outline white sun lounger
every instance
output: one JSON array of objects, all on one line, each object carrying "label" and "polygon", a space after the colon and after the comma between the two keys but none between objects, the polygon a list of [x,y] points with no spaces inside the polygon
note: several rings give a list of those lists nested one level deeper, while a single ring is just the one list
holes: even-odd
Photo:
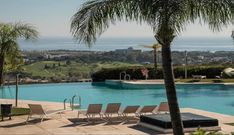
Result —
[{"label": "white sun lounger", "polygon": [[80,114],[83,114],[88,118],[86,119],[93,118],[95,117],[95,115],[99,115],[101,119],[102,117],[102,113],[101,115],[102,108],[102,104],[89,104],[88,109],[85,111],[81,111],[83,110],[78,111],[78,119]]},{"label": "white sun lounger", "polygon": [[49,116],[50,115],[56,114],[59,113],[61,118],[61,113],[65,111],[64,109],[52,110],[45,111],[42,106],[43,105],[37,104],[28,104],[30,111],[30,112],[27,118],[26,123],[28,122],[30,118],[32,118],[33,115],[38,115],[41,120],[41,123],[44,119],[44,118]]}]

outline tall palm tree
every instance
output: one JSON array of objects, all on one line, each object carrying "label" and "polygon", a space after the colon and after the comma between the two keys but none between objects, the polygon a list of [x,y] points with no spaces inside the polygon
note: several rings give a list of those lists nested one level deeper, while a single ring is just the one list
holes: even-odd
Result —
[{"label": "tall palm tree", "polygon": [[172,69],[171,44],[176,35],[177,35],[184,29],[187,24],[192,23],[198,20],[202,23],[208,23],[208,24],[212,30],[221,30],[221,26],[230,24],[233,19],[234,7],[234,0],[89,0],[84,3],[77,13],[75,13],[72,19],[71,26],[71,31],[74,37],[81,42],[85,43],[90,47],[102,33],[108,28],[110,24],[119,21],[136,21],[140,23],[144,22],[150,25],[154,33],[154,36],[158,42],[158,43],[162,45],[162,62],[165,85],[167,97],[169,105],[173,131],[174,135],[183,135],[183,129],[177,97],[173,71]]},{"label": "tall palm tree", "polygon": [[31,39],[35,39],[38,37],[38,33],[36,29],[32,26],[28,24],[18,23],[0,23],[0,86],[3,86],[4,82],[4,69],[5,63],[9,63],[15,66],[16,66],[15,60],[20,56],[19,53],[20,53],[17,41],[20,38],[25,38],[26,40]]},{"label": "tall palm tree", "polygon": [[161,46],[160,44],[154,44],[152,45],[142,45],[144,46],[142,47],[149,48],[153,49],[154,63],[155,74],[157,71],[157,50],[162,47]]}]

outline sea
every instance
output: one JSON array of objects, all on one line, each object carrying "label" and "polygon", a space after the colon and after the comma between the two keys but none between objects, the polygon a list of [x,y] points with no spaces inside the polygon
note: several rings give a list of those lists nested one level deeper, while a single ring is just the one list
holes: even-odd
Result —
[{"label": "sea", "polygon": [[[113,51],[117,49],[126,49],[130,47],[134,48],[135,49],[140,49],[144,51],[151,50],[148,48],[143,47],[146,45],[152,45],[158,42],[153,38],[101,38],[97,40],[97,42],[90,47],[82,43],[80,43],[75,40],[71,38],[39,38],[39,39],[31,41],[19,40],[19,46],[21,50],[26,51],[37,51],[58,50],[64,50],[97,51]],[[175,38],[175,39],[172,44],[172,51],[186,51],[184,50],[191,51],[234,51],[234,39],[230,37],[210,38],[191,38],[185,37],[183,38]]]}]

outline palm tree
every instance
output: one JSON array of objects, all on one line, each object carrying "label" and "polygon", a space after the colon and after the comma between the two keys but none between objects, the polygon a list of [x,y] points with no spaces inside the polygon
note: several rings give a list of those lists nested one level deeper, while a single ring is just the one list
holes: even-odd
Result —
[{"label": "palm tree", "polygon": [[118,21],[136,21],[140,23],[144,22],[151,26],[155,37],[158,43],[162,45],[162,62],[165,86],[169,105],[173,131],[174,135],[183,135],[183,126],[181,120],[179,105],[178,104],[172,64],[171,51],[171,44],[176,35],[183,31],[186,25],[198,21],[201,23],[208,23],[208,24],[212,30],[221,30],[221,26],[225,26],[231,23],[233,19],[234,7],[234,0],[89,0],[84,3],[77,13],[74,13],[71,24],[71,31],[74,37],[81,42],[83,42],[90,47],[96,40],[110,25]]},{"label": "palm tree", "polygon": [[0,86],[3,86],[4,82],[4,67],[6,63],[13,65],[11,66],[15,66],[18,64],[14,62],[17,60],[15,59],[19,58],[20,54],[19,56],[20,53],[17,41],[20,38],[25,38],[26,40],[31,39],[35,39],[38,37],[38,33],[36,29],[32,26],[28,24],[18,23],[0,23]]},{"label": "palm tree", "polygon": [[157,71],[157,50],[162,47],[161,46],[160,44],[154,44],[152,45],[142,45],[144,46],[142,47],[149,48],[153,49],[154,63],[155,74]]}]

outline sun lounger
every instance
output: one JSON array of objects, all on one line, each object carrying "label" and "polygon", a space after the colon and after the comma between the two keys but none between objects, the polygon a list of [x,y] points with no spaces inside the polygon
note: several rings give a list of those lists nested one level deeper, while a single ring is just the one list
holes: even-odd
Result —
[{"label": "sun lounger", "polygon": [[78,111],[78,119],[80,114],[83,114],[88,118],[86,119],[93,118],[95,117],[95,115],[99,115],[101,119],[102,117],[101,111],[102,109],[102,104],[89,104],[87,111],[83,112],[84,111]]},{"label": "sun lounger", "polygon": [[33,115],[37,115],[40,116],[41,122],[45,119],[44,118],[49,116],[50,115],[56,114],[59,113],[61,117],[61,113],[66,110],[62,109],[56,110],[49,110],[45,111],[42,106],[43,105],[37,104],[28,104],[30,111],[30,112],[26,121],[26,123],[28,122],[30,118],[32,118]]},{"label": "sun lounger", "polygon": [[121,103],[109,103],[106,108],[106,109],[103,113],[104,116],[108,118],[109,118],[114,114],[118,114],[119,112],[119,108],[120,110]]},{"label": "sun lounger", "polygon": [[138,116],[148,114],[153,114],[155,109],[157,108],[157,105],[152,105],[150,106],[145,106],[141,109],[139,110],[141,111],[137,112],[137,114]]},{"label": "sun lounger", "polygon": [[138,110],[140,107],[141,106],[128,106],[126,107],[125,108],[122,112],[119,112],[119,115],[125,118],[126,120],[130,114],[134,114],[135,117]]},{"label": "sun lounger", "polygon": [[158,113],[169,113],[169,107],[168,102],[161,102],[157,110]]}]

